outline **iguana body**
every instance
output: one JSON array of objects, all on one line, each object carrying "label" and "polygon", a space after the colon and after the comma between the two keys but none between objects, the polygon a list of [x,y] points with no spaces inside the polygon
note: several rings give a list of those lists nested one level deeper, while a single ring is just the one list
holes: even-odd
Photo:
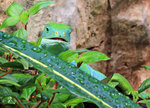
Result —
[{"label": "iguana body", "polygon": [[[42,38],[41,47],[52,53],[56,56],[60,54],[60,53],[65,51],[68,50],[69,50],[70,46],[70,38],[71,28],[68,26],[64,24],[55,23],[51,22],[53,23],[49,23],[46,25],[42,34]],[[93,69],[89,66],[88,65],[83,63],[80,68],[82,70],[86,72],[92,76],[99,80],[104,80],[102,79],[106,78],[106,76],[99,72]],[[75,65],[76,65],[76,62],[75,61],[71,62]]]}]

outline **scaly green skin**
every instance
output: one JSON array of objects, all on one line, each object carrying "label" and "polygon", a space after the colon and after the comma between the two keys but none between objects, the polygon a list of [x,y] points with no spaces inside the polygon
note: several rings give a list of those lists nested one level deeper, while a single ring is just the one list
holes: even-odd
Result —
[{"label": "scaly green skin", "polygon": [[49,23],[46,25],[42,34],[42,38],[45,39],[60,38],[64,39],[66,42],[70,42],[70,38],[71,28],[68,26],[64,24],[51,22],[52,23]]}]

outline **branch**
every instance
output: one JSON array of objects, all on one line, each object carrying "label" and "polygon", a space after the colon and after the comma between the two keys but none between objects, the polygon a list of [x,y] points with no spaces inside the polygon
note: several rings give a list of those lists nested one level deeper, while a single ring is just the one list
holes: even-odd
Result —
[{"label": "branch", "polygon": [[39,102],[32,107],[33,108],[38,108],[42,103],[42,101],[37,101]]},{"label": "branch", "polygon": [[[50,106],[53,101],[55,97],[56,91],[54,94],[53,92],[53,96],[51,100],[50,101],[49,103],[48,101],[48,108]],[[54,87],[53,85],[53,89],[57,89],[58,83],[59,82],[55,82]]]},{"label": "branch", "polygon": [[19,104],[21,108],[23,108],[23,106],[20,101],[19,101],[17,97],[13,96],[11,97],[14,97],[16,99]]},{"label": "branch", "polygon": [[0,75],[0,78],[7,75],[8,74],[12,72],[13,68],[11,69],[4,74],[2,75]]}]

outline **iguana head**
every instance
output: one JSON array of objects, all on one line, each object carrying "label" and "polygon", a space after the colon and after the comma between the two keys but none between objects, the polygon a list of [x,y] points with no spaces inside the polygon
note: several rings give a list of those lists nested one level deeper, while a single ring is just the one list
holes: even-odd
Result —
[{"label": "iguana head", "polygon": [[68,26],[64,24],[51,22],[52,23],[49,23],[46,25],[42,34],[43,39],[47,39],[58,40],[68,42],[70,42],[70,36],[71,28]]},{"label": "iguana head", "polygon": [[51,22],[52,23],[48,23],[44,28],[44,30],[42,34],[42,38],[41,47],[45,49],[49,52],[53,53],[54,55],[58,55],[60,53],[69,49],[70,47],[70,38],[71,28],[68,26],[64,24]]}]

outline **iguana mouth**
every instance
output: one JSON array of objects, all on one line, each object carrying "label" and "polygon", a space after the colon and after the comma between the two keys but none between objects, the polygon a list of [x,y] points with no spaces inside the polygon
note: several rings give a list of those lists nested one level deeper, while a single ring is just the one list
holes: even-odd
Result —
[{"label": "iguana mouth", "polygon": [[58,40],[62,41],[67,42],[65,39],[61,38],[48,38],[54,40]]}]

